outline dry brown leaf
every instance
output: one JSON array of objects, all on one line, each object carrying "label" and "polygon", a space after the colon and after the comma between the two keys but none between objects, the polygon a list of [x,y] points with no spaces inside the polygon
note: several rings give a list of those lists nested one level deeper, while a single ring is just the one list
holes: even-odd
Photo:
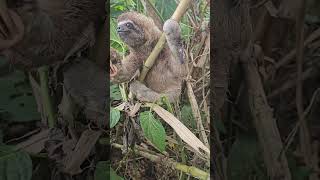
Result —
[{"label": "dry brown leaf", "polygon": [[278,10],[275,6],[271,1],[269,1],[265,3],[265,6],[268,11],[270,15],[270,16],[275,17],[277,17],[278,11]]},{"label": "dry brown leaf", "polygon": [[30,153],[35,154],[39,153],[44,149],[44,145],[45,143],[49,138],[49,134],[50,130],[49,129],[45,129],[27,139],[27,140],[16,145],[17,150],[18,149],[22,149],[27,152]]},{"label": "dry brown leaf", "polygon": [[48,124],[47,123],[46,115],[45,115],[43,106],[42,102],[42,97],[41,93],[40,86],[30,73],[29,72],[29,76],[30,84],[32,88],[33,94],[35,98],[37,105],[38,109],[38,113],[39,111],[41,115],[41,120],[44,125]]},{"label": "dry brown leaf", "polygon": [[122,103],[116,107],[114,108],[120,111],[123,111],[125,107],[127,104],[127,102],[124,102]]},{"label": "dry brown leaf", "polygon": [[99,131],[87,130],[82,133],[82,134],[74,150],[67,155],[64,159],[63,161],[64,165],[64,172],[68,173],[72,175],[80,173],[82,171],[80,167],[80,166],[85,160],[88,156],[92,149],[95,145],[97,141],[101,134],[101,132]]},{"label": "dry brown leaf", "polygon": [[148,103],[147,106],[151,107],[162,119],[172,127],[179,136],[179,137],[200,154],[204,154],[199,150],[201,149],[207,153],[210,154],[210,150],[191,132],[188,128],[173,115],[172,114],[161,107],[155,104]]},{"label": "dry brown leaf", "polygon": [[187,92],[190,104],[191,104],[192,112],[192,113],[194,117],[197,122],[197,126],[199,131],[200,129],[200,133],[202,137],[202,139],[207,147],[209,147],[209,143],[207,139],[207,134],[206,136],[205,130],[203,126],[200,112],[199,107],[197,102],[190,82],[187,82]]},{"label": "dry brown leaf", "polygon": [[209,35],[206,37],[204,50],[200,58],[196,64],[195,62],[195,67],[199,67],[200,68],[204,66],[207,60],[209,55],[210,55],[210,35]]},{"label": "dry brown leaf", "polygon": [[130,115],[130,117],[134,117],[139,110],[141,106],[141,103],[137,103],[132,107],[130,107],[129,117]]},{"label": "dry brown leaf", "polygon": [[64,86],[63,87],[63,94],[61,102],[58,106],[59,111],[61,114],[64,120],[70,123],[74,121],[75,115],[76,114],[78,113],[78,110],[76,106],[73,102],[70,96],[66,90]]}]

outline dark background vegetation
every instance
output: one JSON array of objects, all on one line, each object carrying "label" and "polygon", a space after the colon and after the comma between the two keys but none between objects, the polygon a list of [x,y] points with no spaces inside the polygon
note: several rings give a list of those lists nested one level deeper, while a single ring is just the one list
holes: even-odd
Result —
[{"label": "dark background vegetation", "polygon": [[[99,29],[94,43],[90,37],[95,33],[90,30],[83,32],[84,38],[75,43],[76,52],[72,52],[68,62],[52,64],[27,71],[15,69],[11,72],[1,72],[0,101],[0,179],[19,180],[38,180],[42,179],[63,180],[142,179],[194,179],[190,173],[185,173],[169,166],[169,162],[177,162],[188,166],[183,168],[188,170],[190,165],[203,171],[207,177],[209,170],[209,161],[207,157],[198,156],[193,149],[181,140],[170,126],[166,124],[149,108],[143,107],[135,120],[140,121],[142,127],[150,127],[149,131],[144,129],[140,137],[135,137],[131,147],[136,143],[135,150],[122,151],[129,147],[122,140],[131,136],[125,132],[128,121],[127,113],[114,107],[125,101],[127,96],[126,85],[110,85],[110,89],[106,85],[108,75],[105,67],[101,68],[95,65],[108,64],[108,59],[95,60],[105,56],[100,53],[108,54],[106,47],[108,39],[106,32],[110,31],[110,46],[116,49],[124,55],[128,50],[116,34],[116,17],[126,11],[133,10],[143,13],[154,19],[161,30],[164,21],[171,17],[176,8],[179,1],[158,0],[154,1],[130,0],[111,1],[106,7],[106,11],[110,11],[110,24],[106,23]],[[186,91],[182,96],[182,102],[178,105],[171,105],[165,101],[158,103],[183,122],[193,133],[199,137],[201,133],[209,136],[209,59],[209,6],[208,1],[192,1],[191,7],[180,23],[188,63],[192,70],[190,82],[192,95],[197,98],[197,105],[200,110],[198,119],[204,126],[204,132],[200,131],[192,112],[194,108],[190,103]],[[38,15],[42,17],[34,19],[43,29],[48,29],[45,23],[50,24],[53,17],[59,16],[59,11],[54,11],[55,5]],[[145,157],[140,156],[137,149],[141,148],[147,152],[162,158],[157,163]],[[24,6],[28,2],[12,1],[11,5]],[[0,65],[8,65],[8,59],[0,57]],[[110,142],[113,148],[110,156],[108,149]],[[110,90],[110,101],[106,102],[108,90]],[[59,6],[63,2],[77,2],[75,1],[58,1]],[[35,13],[37,9],[30,8],[30,13]],[[47,6],[41,4],[34,4],[42,8]],[[105,104],[111,108],[109,113],[106,109]],[[39,38],[30,36],[30,40]],[[106,120],[108,125],[112,128],[105,127]],[[31,40],[28,47],[33,45]],[[38,23],[39,18],[43,23]]]},{"label": "dark background vegetation", "polygon": [[319,180],[319,91],[320,83],[319,79],[320,27],[320,2],[311,0],[291,0],[271,1],[247,0],[231,1],[217,0],[212,2],[212,8],[211,25],[212,29],[211,64],[212,110],[214,114],[211,132],[215,136],[212,136],[211,168],[215,179],[224,180],[228,179],[235,180],[283,180]]}]

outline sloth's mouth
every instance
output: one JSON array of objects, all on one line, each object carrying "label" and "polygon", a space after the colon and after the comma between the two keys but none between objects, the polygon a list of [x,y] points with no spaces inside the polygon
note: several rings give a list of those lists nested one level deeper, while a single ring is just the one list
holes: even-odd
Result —
[{"label": "sloth's mouth", "polygon": [[117,30],[117,33],[120,34],[124,34],[130,32],[126,30]]}]

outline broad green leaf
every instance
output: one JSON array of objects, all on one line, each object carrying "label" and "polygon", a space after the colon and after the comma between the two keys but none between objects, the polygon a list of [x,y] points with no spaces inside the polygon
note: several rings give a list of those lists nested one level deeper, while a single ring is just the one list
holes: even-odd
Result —
[{"label": "broad green leaf", "polygon": [[181,121],[186,125],[194,129],[197,127],[196,122],[194,118],[192,113],[192,109],[190,105],[183,105],[183,107],[181,109]]},{"label": "broad green leaf", "polygon": [[99,163],[98,161],[95,171],[94,176],[94,180],[123,180],[123,178],[117,175],[115,171],[111,168],[110,164],[106,161],[100,161]]},{"label": "broad green leaf", "polygon": [[117,175],[115,171],[111,168],[110,169],[110,180],[123,180],[123,178]]},{"label": "broad green leaf", "polygon": [[311,171],[313,170],[305,166],[299,166],[298,168],[293,171],[291,171],[292,173],[293,180],[303,180],[308,179],[308,178],[313,172]]},{"label": "broad green leaf", "polygon": [[120,90],[118,85],[116,84],[112,85],[110,87],[110,95],[111,101],[117,100],[121,100],[122,98]]},{"label": "broad green leaf", "polygon": [[31,121],[41,119],[40,114],[37,109],[37,105],[34,97],[32,93],[32,90],[26,77],[23,72],[17,71],[7,76],[0,77],[0,116],[3,117],[5,116],[4,120],[19,122]]},{"label": "broad green leaf", "polygon": [[221,120],[221,119],[216,118],[216,120],[215,124],[217,128],[218,131],[225,134],[226,132],[227,134],[227,130],[226,130],[225,126]]},{"label": "broad green leaf", "polygon": [[148,140],[149,139],[162,153],[165,149],[165,141],[166,133],[164,128],[160,121],[156,119],[150,111],[140,112],[140,123],[143,130],[144,134]]},{"label": "broad green leaf", "polygon": [[3,139],[4,135],[2,130],[0,128],[0,144],[3,143]]},{"label": "broad green leaf", "polygon": [[130,10],[135,10],[136,4],[134,0],[111,0],[110,3],[110,14],[112,18],[116,18],[117,17],[124,12]]},{"label": "broad green leaf", "polygon": [[170,19],[174,12],[177,6],[177,5],[176,1],[161,0],[157,0],[156,2],[155,0],[155,6],[158,11],[161,15],[161,16],[164,20],[169,19]]},{"label": "broad green leaf", "polygon": [[254,138],[254,135],[246,135],[240,134],[237,138],[232,146],[228,159],[228,172],[230,176],[230,180],[248,180],[254,174],[256,175],[256,179],[259,180],[268,180],[264,177],[267,177],[264,171],[265,168],[260,166],[263,162],[259,149],[258,142],[256,138]]},{"label": "broad green leaf", "polygon": [[193,37],[192,31],[193,31],[192,27],[189,26],[183,23],[180,23],[181,33],[183,39],[186,40],[190,39],[191,37],[192,35]]},{"label": "broad green leaf", "polygon": [[14,99],[10,101],[7,105],[7,110],[13,114],[12,119],[10,120],[17,121],[29,121],[33,120],[40,119],[39,114],[39,112],[37,112],[37,107],[35,103],[34,102],[34,97],[32,96],[28,96],[24,95],[26,96],[21,96]]},{"label": "broad green leaf", "polygon": [[32,174],[32,163],[31,159],[27,153],[20,151],[15,151],[13,147],[2,144],[0,144],[0,179],[3,180],[31,180]]},{"label": "broad green leaf", "polygon": [[119,122],[120,118],[120,111],[112,107],[110,109],[110,128],[112,128]]},{"label": "broad green leaf", "polygon": [[3,56],[0,56],[0,67],[5,65],[9,62],[7,58]]},{"label": "broad green leaf", "polygon": [[312,172],[312,169],[309,168],[300,164],[297,160],[294,154],[289,150],[286,154],[287,156],[288,161],[288,165],[292,174],[292,179],[295,180],[303,180],[308,179],[308,178]]}]

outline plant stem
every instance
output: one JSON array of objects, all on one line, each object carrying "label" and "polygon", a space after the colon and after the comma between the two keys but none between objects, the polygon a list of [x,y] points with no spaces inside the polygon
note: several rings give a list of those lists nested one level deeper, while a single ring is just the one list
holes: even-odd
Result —
[{"label": "plant stem", "polygon": [[[158,163],[165,163],[175,169],[183,172],[189,174],[194,177],[205,180],[210,179],[210,174],[204,171],[193,166],[188,166],[184,164],[180,163],[177,162],[170,158],[167,158],[160,154],[154,155],[156,154],[151,154],[147,152],[135,149],[135,150],[139,155],[148,159],[153,162]],[[118,149],[122,149],[123,145],[115,143],[112,143],[111,146]]]},{"label": "plant stem", "polygon": [[43,106],[44,112],[47,118],[49,128],[53,128],[55,125],[55,117],[56,117],[54,112],[50,95],[49,87],[48,82],[48,66],[43,66],[38,69],[38,71],[40,79],[41,94],[43,103]]}]

